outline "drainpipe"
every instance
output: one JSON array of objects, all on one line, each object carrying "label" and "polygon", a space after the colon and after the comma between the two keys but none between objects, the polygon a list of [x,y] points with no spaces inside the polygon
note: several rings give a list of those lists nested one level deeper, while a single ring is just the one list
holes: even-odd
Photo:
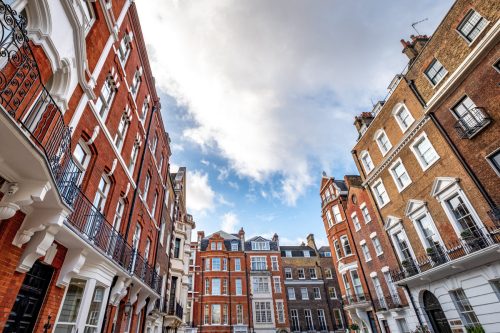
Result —
[{"label": "drainpipe", "polygon": [[231,270],[230,265],[231,267],[229,253],[227,253],[227,258],[228,278],[228,282],[229,302],[229,323],[230,333],[232,329],[232,303],[231,284]]},{"label": "drainpipe", "polygon": [[[492,198],[487,192],[476,175],[470,167],[466,162],[462,155],[457,148],[450,138],[448,134],[444,129],[442,125],[436,117],[433,111],[428,113],[431,120],[438,129],[440,133],[451,148],[453,152],[458,159],[460,164],[462,165],[468,175],[472,180],[481,193],[484,198],[487,202],[491,209],[495,209],[496,205]],[[413,80],[408,80],[405,76],[405,81],[406,81],[410,89],[414,94],[423,108],[425,109],[427,106],[425,101],[419,92]]]},{"label": "drainpipe", "polygon": [[253,316],[251,309],[250,295],[249,288],[249,283],[247,261],[247,253],[244,253],[245,263],[245,270],[246,286],[247,298],[248,316],[249,322],[248,320],[249,326],[249,330],[251,329],[250,333],[251,332],[254,332],[253,328],[253,324],[252,320]]},{"label": "drainpipe", "polygon": [[414,299],[407,284],[403,284],[405,285],[400,285],[405,289],[407,293],[411,303],[414,309],[418,321],[420,326],[423,327],[424,327],[424,325],[420,315],[419,311],[416,306],[415,303]]},{"label": "drainpipe", "polygon": [[144,310],[142,316],[143,317],[142,320],[143,321],[142,326],[142,332],[146,332],[146,325],[147,313],[147,309],[149,305],[150,301],[150,298],[147,298],[146,301],[146,305],[145,303]]},{"label": "drainpipe", "polygon": [[[204,317],[203,308],[203,297],[205,289],[204,272],[205,262],[206,258],[202,258],[201,275],[201,282],[200,301],[200,309],[199,313],[200,318],[199,323],[200,333],[202,332],[204,322],[203,321],[203,315]],[[200,251],[201,253],[201,249],[200,247]]]},{"label": "drainpipe", "polygon": [[140,185],[140,181],[142,173],[146,152],[148,148],[150,131],[155,112],[156,112],[159,105],[155,104],[152,109],[151,115],[149,120],[148,127],[146,134],[145,143],[140,162],[138,172],[135,183],[136,183],[136,187],[131,204],[131,208],[130,208],[126,231],[125,234],[125,241],[127,242],[134,210],[135,204],[139,190]]},{"label": "drainpipe", "polygon": [[[119,276],[114,276],[112,283],[110,287],[110,291],[108,294],[107,300],[106,301],[106,305],[105,309],[108,309],[111,295],[111,291],[114,287],[117,281],[118,277]],[[108,326],[109,323],[105,322],[107,321],[108,311],[105,311],[103,318],[103,322],[101,326],[101,333],[104,333],[107,330]],[[119,309],[119,307],[117,307],[116,311],[120,310]],[[106,330],[105,329],[106,326]]]}]

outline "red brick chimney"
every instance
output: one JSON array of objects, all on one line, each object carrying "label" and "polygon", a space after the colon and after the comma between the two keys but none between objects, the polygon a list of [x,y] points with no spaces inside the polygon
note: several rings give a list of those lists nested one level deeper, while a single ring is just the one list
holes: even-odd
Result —
[{"label": "red brick chimney", "polygon": [[402,53],[404,53],[409,59],[411,61],[416,58],[427,42],[430,38],[426,35],[420,35],[416,36],[412,35],[410,36],[411,40],[410,41],[406,41],[403,39],[401,39],[401,44],[402,42],[403,48]]},{"label": "red brick chimney", "polygon": [[369,126],[374,117],[373,117],[372,113],[368,112],[364,112],[357,116],[355,118],[354,124],[359,134],[361,135],[362,131]]}]

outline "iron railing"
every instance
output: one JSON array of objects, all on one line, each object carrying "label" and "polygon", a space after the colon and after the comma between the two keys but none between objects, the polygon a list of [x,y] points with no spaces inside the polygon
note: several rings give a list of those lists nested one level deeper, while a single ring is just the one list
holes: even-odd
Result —
[{"label": "iron railing", "polygon": [[366,302],[370,302],[370,295],[366,293],[358,293],[360,294],[347,295],[342,298],[343,300],[344,305],[353,305]]},{"label": "iron railing", "polygon": [[466,115],[458,119],[454,126],[454,127],[461,139],[470,138],[478,132],[484,127],[489,124],[491,120],[484,108],[480,107],[475,107],[470,109]]},{"label": "iron railing", "polygon": [[178,302],[172,302],[169,307],[168,312],[167,314],[171,316],[175,316],[182,320],[183,316],[183,309],[182,305]]},{"label": "iron railing", "polygon": [[[81,172],[73,160],[71,146],[71,129],[65,124],[63,114],[42,81],[43,77],[31,47],[26,31],[26,19],[0,0],[0,104],[7,114],[15,120],[30,139],[43,153],[58,190],[65,203],[73,209],[65,222],[82,237],[91,243],[130,273],[135,274],[156,291],[160,292],[161,278],[150,265],[146,263],[113,227],[99,210],[92,204],[79,187]],[[142,264],[132,267],[134,257]]]},{"label": "iron railing", "polygon": [[382,298],[373,299],[373,303],[376,311],[385,311],[385,310],[401,308],[408,306],[408,304],[406,301],[402,301],[400,297],[399,296],[395,296],[389,295],[391,296],[386,296]]},{"label": "iron railing", "polygon": [[489,211],[488,210],[488,214],[497,227],[500,228],[500,206],[497,206],[495,207]]},{"label": "iron railing", "polygon": [[463,257],[478,251],[500,243],[500,228],[491,227],[485,228],[478,228],[475,233],[463,238],[446,243],[444,246],[438,245],[428,251],[426,255],[413,259],[409,259],[402,262],[402,268],[392,269],[391,274],[393,281],[399,281],[412,276],[425,272],[430,269]]}]

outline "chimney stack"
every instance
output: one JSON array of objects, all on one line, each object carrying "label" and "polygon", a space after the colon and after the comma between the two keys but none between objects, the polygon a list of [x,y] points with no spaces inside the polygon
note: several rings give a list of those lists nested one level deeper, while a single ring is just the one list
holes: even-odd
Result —
[{"label": "chimney stack", "polygon": [[410,41],[406,41],[403,39],[401,39],[401,43],[403,46],[402,54],[403,53],[409,58],[410,62],[414,60],[418,55],[425,45],[430,38],[426,35],[420,35],[416,36],[412,35],[410,36],[411,40]]},{"label": "chimney stack", "polygon": [[316,253],[317,251],[317,249],[314,237],[314,234],[309,234],[306,239],[307,239],[307,245],[312,248],[313,248]]},{"label": "chimney stack", "polygon": [[197,234],[198,238],[198,242],[200,242],[205,236],[205,235],[204,231],[198,231]]},{"label": "chimney stack", "polygon": [[273,236],[272,241],[277,242],[278,248],[279,246],[279,237],[277,233],[276,232]]},{"label": "chimney stack", "polygon": [[246,248],[245,247],[245,233],[243,228],[242,226],[238,232],[238,235],[240,239],[242,249]]},{"label": "chimney stack", "polygon": [[370,124],[374,117],[373,117],[372,113],[368,112],[362,112],[360,115],[355,117],[355,119],[354,124],[359,134],[361,135],[364,131]]}]

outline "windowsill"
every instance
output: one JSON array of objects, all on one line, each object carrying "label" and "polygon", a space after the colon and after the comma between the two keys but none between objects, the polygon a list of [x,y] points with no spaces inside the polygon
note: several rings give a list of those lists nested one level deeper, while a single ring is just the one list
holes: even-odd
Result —
[{"label": "windowsill", "polygon": [[381,203],[377,201],[377,202],[379,206],[379,208],[383,208],[384,207],[391,202],[390,200],[386,202],[383,204],[379,204]]},{"label": "windowsill", "polygon": [[412,182],[411,182],[406,185],[407,186],[401,187],[397,186],[398,190],[398,193],[402,193],[405,190],[411,185],[414,183]]},{"label": "windowsill", "polygon": [[440,160],[440,157],[437,158],[429,164],[425,166],[423,164],[419,156],[418,160],[422,168],[422,172],[423,170],[424,172],[431,168],[434,165]]},{"label": "windowsill", "polygon": [[385,253],[383,252],[379,253],[378,252],[377,257],[379,257]]}]

